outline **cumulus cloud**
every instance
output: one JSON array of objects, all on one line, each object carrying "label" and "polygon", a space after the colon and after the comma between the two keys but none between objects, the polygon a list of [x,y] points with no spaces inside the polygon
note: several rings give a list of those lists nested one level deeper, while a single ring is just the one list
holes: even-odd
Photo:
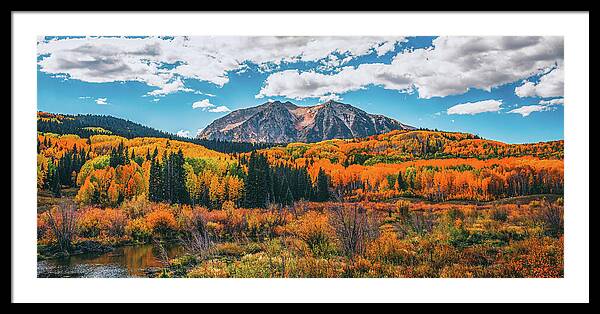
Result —
[{"label": "cumulus cloud", "polygon": [[546,100],[542,100],[538,103],[541,105],[557,105],[564,104],[564,98],[555,98],[557,99]]},{"label": "cumulus cloud", "polygon": [[205,100],[198,101],[193,103],[192,106],[193,109],[200,109],[203,111],[207,111],[217,113],[223,112],[227,112],[231,111],[228,107],[224,106],[217,106],[211,103],[208,99],[203,99]]},{"label": "cumulus cloud", "polygon": [[341,97],[335,94],[330,94],[323,96],[319,98],[320,101],[325,102],[329,101],[330,100],[337,101],[341,101],[342,99]]},{"label": "cumulus cloud", "polygon": [[176,135],[180,137],[185,137],[189,138],[190,136],[190,131],[186,130],[181,130],[177,132]]},{"label": "cumulus cloud", "polygon": [[529,81],[524,81],[523,84],[515,88],[515,94],[520,97],[540,97],[544,98],[549,97],[560,97],[564,95],[564,71],[562,67],[558,67],[541,76],[538,83],[536,83]]},{"label": "cumulus cloud", "polygon": [[544,111],[548,110],[547,106],[539,105],[529,105],[527,106],[523,106],[516,109],[509,111],[509,113],[513,113],[520,114],[524,117],[528,117],[531,113],[535,112]]},{"label": "cumulus cloud", "polygon": [[505,84],[525,79],[534,75],[546,72],[557,64],[561,64],[563,59],[563,37],[439,37],[433,40],[432,47],[402,51],[395,56],[390,64],[375,63],[343,68],[338,73],[326,74],[309,71],[288,70],[270,74],[256,97],[281,96],[296,99],[319,97],[332,93],[338,94],[363,89],[370,85],[377,85],[386,89],[410,92],[416,90],[421,98],[441,97],[464,93],[473,88],[487,90]]},{"label": "cumulus cloud", "polygon": [[557,98],[549,100],[542,100],[536,105],[529,105],[520,107],[512,110],[507,113],[513,113],[520,114],[524,117],[528,117],[531,113],[535,112],[548,111],[555,110],[557,105],[564,105],[564,98]]},{"label": "cumulus cloud", "polygon": [[228,107],[224,106],[217,106],[217,107],[209,109],[208,111],[211,112],[219,113],[223,112],[227,112],[231,111]]},{"label": "cumulus cloud", "polygon": [[451,115],[454,114],[463,115],[468,114],[472,115],[487,112],[496,112],[501,109],[502,101],[500,100],[486,100],[482,101],[474,102],[469,102],[455,105],[447,109],[447,114]]},{"label": "cumulus cloud", "polygon": [[101,105],[106,105],[107,103],[107,98],[98,98],[96,99],[95,100],[96,104]]},{"label": "cumulus cloud", "polygon": [[209,82],[221,87],[229,81],[228,72],[247,69],[247,63],[257,64],[264,71],[269,71],[286,62],[307,61],[319,61],[335,53],[347,59],[374,53],[380,55],[392,51],[397,43],[405,41],[405,37],[307,37],[303,36],[289,37],[234,37],[230,36],[208,37],[180,37],[161,37],[130,38],[124,37],[92,37],[40,40],[37,45],[38,51],[40,71],[52,75],[63,75],[69,78],[89,82],[111,82],[138,81],[155,88],[148,96],[162,96],[180,91],[187,92],[192,90],[185,86],[183,79],[194,79]]},{"label": "cumulus cloud", "polygon": [[215,105],[211,104],[209,100],[208,99],[204,99],[200,101],[198,101],[193,103],[192,106],[193,109],[197,109],[199,108],[205,110],[208,108],[215,107]]},{"label": "cumulus cloud", "polygon": [[162,84],[159,89],[154,90],[147,93],[147,95],[152,96],[163,96],[180,91],[187,92],[192,92],[193,90],[185,87],[183,81],[178,78],[170,82]]}]

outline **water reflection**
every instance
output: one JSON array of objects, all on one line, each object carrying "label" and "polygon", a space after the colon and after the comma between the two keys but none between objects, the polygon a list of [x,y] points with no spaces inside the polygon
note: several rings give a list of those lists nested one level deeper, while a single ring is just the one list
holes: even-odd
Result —
[{"label": "water reflection", "polygon": [[[85,254],[73,256],[67,258],[38,261],[37,266],[37,271],[38,277],[99,277],[103,278],[110,277],[147,277],[146,271],[161,268],[160,253],[159,249],[152,245],[148,244],[146,245],[140,245],[120,247],[110,252],[99,255],[95,254]],[[179,256],[182,252],[181,246],[175,245],[167,245],[166,248],[169,258],[173,258]]]}]

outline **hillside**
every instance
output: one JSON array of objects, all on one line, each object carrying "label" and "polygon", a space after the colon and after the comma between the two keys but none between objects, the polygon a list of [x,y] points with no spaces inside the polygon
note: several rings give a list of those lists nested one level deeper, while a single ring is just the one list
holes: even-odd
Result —
[{"label": "hillside", "polygon": [[273,146],[273,144],[265,143],[227,142],[216,139],[212,140],[181,137],[171,133],[165,132],[127,120],[110,116],[102,115],[77,115],[57,114],[39,111],[37,114],[37,126],[38,132],[60,134],[60,135],[71,134],[77,135],[83,138],[88,138],[93,135],[106,134],[115,135],[130,139],[137,137],[150,137],[170,139],[197,144],[213,150],[226,153],[245,152]]},{"label": "hillside", "polygon": [[324,141],[316,143],[291,143],[284,147],[279,147],[263,150],[276,158],[290,160],[301,158],[310,159],[328,159],[333,163],[339,163],[345,166],[354,164],[365,165],[371,165],[379,163],[397,163],[414,160],[429,159],[466,158],[484,159],[514,157],[535,157],[545,159],[562,159],[564,155],[564,140],[526,144],[508,144],[491,140],[482,139],[475,135],[467,133],[449,132],[422,130],[396,130],[387,133],[358,139],[344,140],[339,139]]}]

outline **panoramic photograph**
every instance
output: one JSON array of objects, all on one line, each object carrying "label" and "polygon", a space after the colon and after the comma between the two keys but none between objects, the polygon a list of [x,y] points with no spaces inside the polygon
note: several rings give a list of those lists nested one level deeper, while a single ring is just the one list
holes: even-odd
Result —
[{"label": "panoramic photograph", "polygon": [[37,278],[231,278],[564,278],[564,36],[147,36],[115,36],[38,36],[36,46],[37,118]]}]

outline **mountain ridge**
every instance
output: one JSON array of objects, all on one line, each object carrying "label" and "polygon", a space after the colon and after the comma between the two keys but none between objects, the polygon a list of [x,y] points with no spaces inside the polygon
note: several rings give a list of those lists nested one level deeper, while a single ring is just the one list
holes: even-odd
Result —
[{"label": "mountain ridge", "polygon": [[357,138],[380,134],[395,130],[413,130],[417,128],[402,123],[396,120],[382,115],[370,114],[351,105],[330,100],[324,103],[311,106],[298,106],[288,101],[284,102],[277,101],[269,102],[253,107],[236,110],[223,117],[215,120],[200,132],[198,139],[214,139],[231,141],[250,142],[288,143],[295,142],[316,142],[331,139],[340,139]]}]

